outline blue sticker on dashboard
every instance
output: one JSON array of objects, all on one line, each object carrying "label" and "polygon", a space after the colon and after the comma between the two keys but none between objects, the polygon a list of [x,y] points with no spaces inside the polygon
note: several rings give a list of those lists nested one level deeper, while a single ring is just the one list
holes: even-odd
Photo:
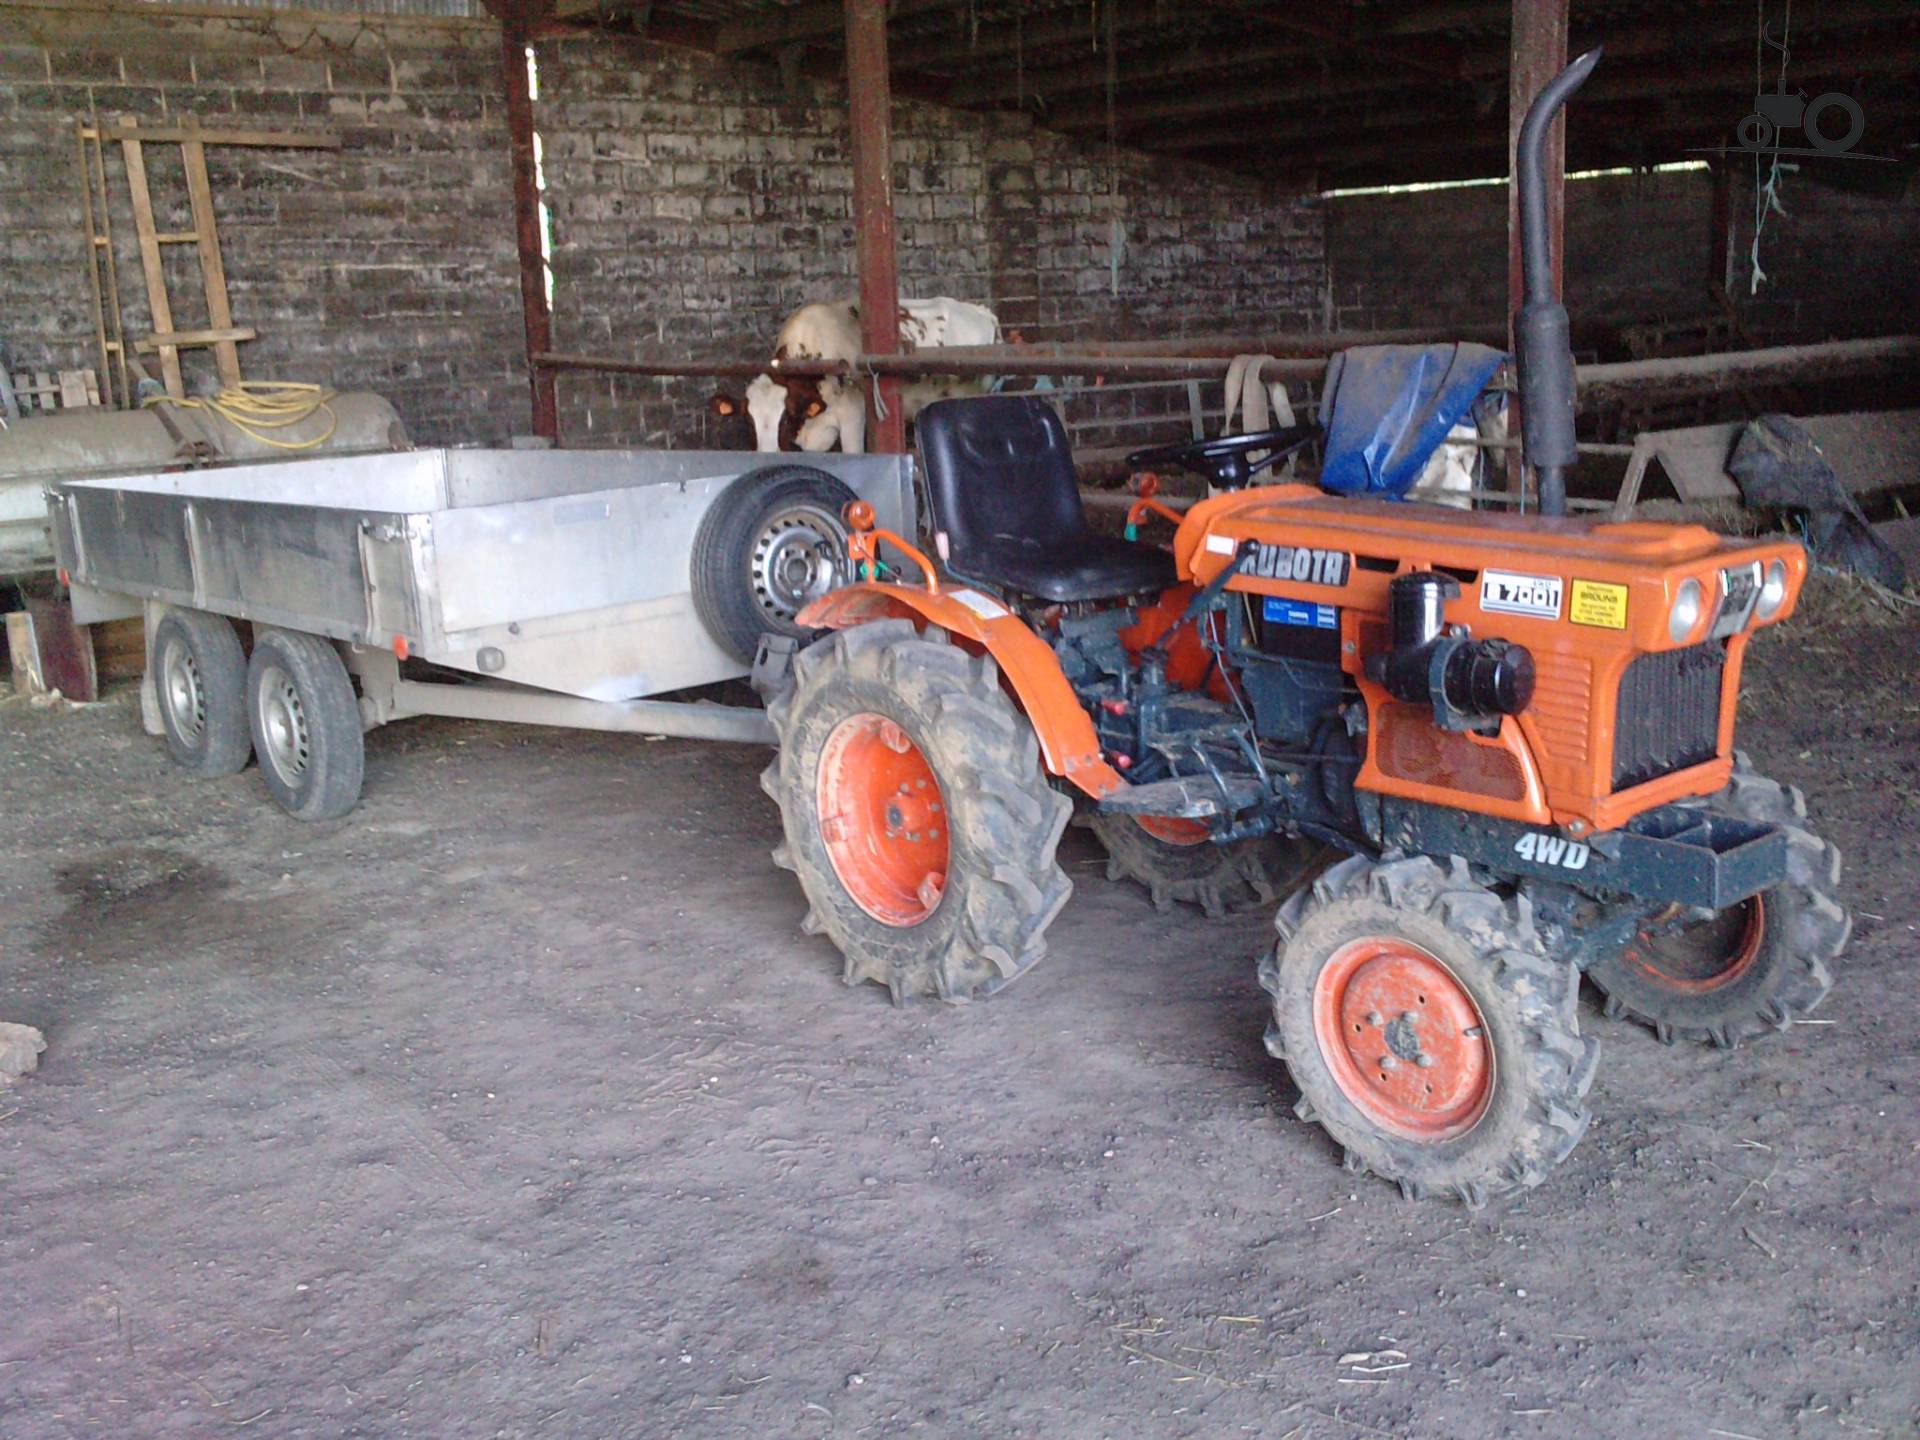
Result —
[{"label": "blue sticker on dashboard", "polygon": [[1332,630],[1338,627],[1337,608],[1329,605],[1297,601],[1280,597],[1264,596],[1263,617],[1268,622],[1292,626]]}]

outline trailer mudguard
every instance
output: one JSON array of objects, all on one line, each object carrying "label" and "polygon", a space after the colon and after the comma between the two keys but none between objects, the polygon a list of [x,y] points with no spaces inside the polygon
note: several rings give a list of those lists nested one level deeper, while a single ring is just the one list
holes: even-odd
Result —
[{"label": "trailer mudguard", "polygon": [[1024,622],[991,596],[967,587],[932,589],[866,580],[840,588],[810,603],[795,618],[802,626],[835,630],[883,619],[908,619],[922,629],[931,624],[947,631],[964,648],[992,657],[1004,683],[1032,724],[1046,768],[1096,800],[1125,787],[1129,782],[1102,756],[1093,723],[1063,673],[1055,653]]}]

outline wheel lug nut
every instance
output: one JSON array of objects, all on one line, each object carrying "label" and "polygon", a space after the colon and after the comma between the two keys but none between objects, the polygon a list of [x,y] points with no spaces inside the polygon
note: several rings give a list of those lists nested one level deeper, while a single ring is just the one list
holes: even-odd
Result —
[{"label": "wheel lug nut", "polygon": [[1366,1023],[1371,1026],[1378,1028],[1384,1023],[1384,1019],[1380,1012],[1376,1011],[1371,1011],[1366,1017]]},{"label": "wheel lug nut", "polygon": [[1409,1024],[1417,1023],[1418,1017],[1414,1011],[1409,1010],[1402,1012],[1400,1019]]},{"label": "wheel lug nut", "polygon": [[1431,1068],[1434,1064],[1434,1060],[1432,1056],[1424,1053],[1417,1056],[1414,1063],[1420,1068],[1424,1069]]},{"label": "wheel lug nut", "polygon": [[1390,1054],[1381,1057],[1378,1064],[1382,1070],[1389,1071],[1396,1069],[1400,1063],[1397,1057]]}]

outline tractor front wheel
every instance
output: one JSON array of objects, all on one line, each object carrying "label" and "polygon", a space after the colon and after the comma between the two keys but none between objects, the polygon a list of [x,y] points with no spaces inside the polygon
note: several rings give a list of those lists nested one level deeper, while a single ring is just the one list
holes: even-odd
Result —
[{"label": "tractor front wheel", "polygon": [[1222,844],[1212,842],[1204,823],[1172,817],[1143,817],[1095,813],[1086,821],[1108,856],[1107,877],[1111,882],[1129,878],[1145,888],[1155,909],[1166,910],[1178,901],[1198,906],[1210,917],[1223,917],[1228,911],[1271,902],[1298,886],[1312,869],[1324,848],[1300,838],[1265,836]]},{"label": "tractor front wheel", "polygon": [[1712,1042],[1725,1050],[1772,1030],[1783,1030],[1822,1002],[1834,982],[1828,965],[1843,949],[1850,933],[1851,919],[1835,898],[1841,865],[1840,851],[1805,828],[1806,810],[1801,794],[1753,771],[1739,755],[1729,785],[1712,803],[1721,812],[1785,828],[1788,839],[1788,875],[1778,886],[1728,909],[1710,915],[1672,907],[1646,918],[1620,948],[1593,961],[1587,972],[1605,997],[1608,1016],[1628,1015],[1651,1026],[1665,1044],[1680,1038]]},{"label": "tractor front wheel", "polygon": [[896,1000],[927,995],[957,1002],[996,992],[1030,968],[1044,953],[1044,934],[1072,888],[1054,855],[1072,803],[1048,786],[1032,727],[1002,691],[993,661],[920,634],[906,621],[882,621],[839,631],[798,655],[793,689],[768,707],[781,749],[762,777],[763,788],[781,807],[785,841],[772,855],[777,865],[797,873],[809,905],[803,929],[827,935],[843,953],[847,983],[869,980],[885,985]]},{"label": "tractor front wheel", "polygon": [[1276,921],[1280,939],[1259,977],[1274,999],[1267,1049],[1286,1062],[1301,1095],[1295,1114],[1319,1122],[1344,1148],[1347,1169],[1393,1179],[1409,1198],[1443,1193],[1476,1207],[1495,1195],[1536,1185],[1578,1143],[1590,1119],[1584,1101],[1596,1068],[1598,1045],[1577,1032],[1578,971],[1546,954],[1526,900],[1504,897],[1476,882],[1458,858],[1445,867],[1426,856],[1379,862],[1356,856],[1336,864],[1282,906]]}]

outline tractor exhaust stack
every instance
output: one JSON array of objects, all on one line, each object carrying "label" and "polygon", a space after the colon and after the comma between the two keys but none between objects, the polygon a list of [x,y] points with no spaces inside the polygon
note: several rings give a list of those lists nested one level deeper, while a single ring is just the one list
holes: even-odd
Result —
[{"label": "tractor exhaust stack", "polygon": [[1514,324],[1525,459],[1535,468],[1541,513],[1552,517],[1566,514],[1565,471],[1577,458],[1574,424],[1575,379],[1567,312],[1555,293],[1548,225],[1544,151],[1547,134],[1555,115],[1591,73],[1603,53],[1598,47],[1578,57],[1540,91],[1528,108],[1517,143],[1515,157],[1525,297]]}]

